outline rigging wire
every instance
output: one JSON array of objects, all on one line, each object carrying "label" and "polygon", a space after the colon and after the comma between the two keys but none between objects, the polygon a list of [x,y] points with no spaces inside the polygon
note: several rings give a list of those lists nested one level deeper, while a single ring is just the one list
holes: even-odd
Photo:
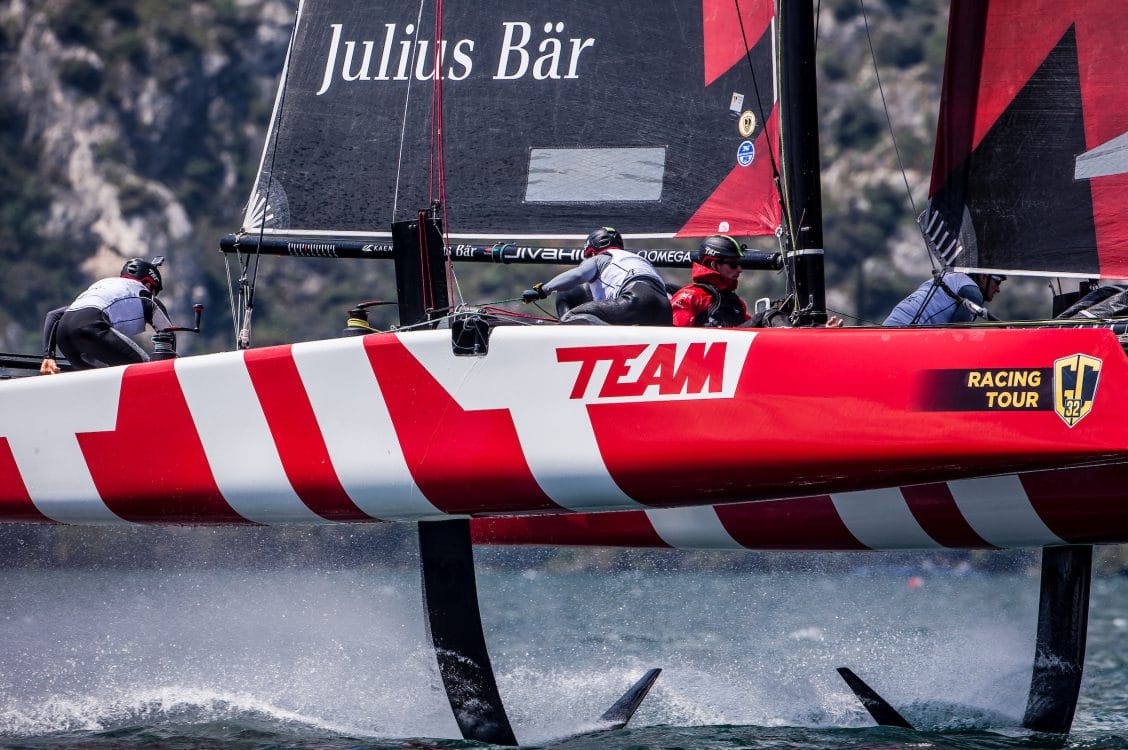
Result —
[{"label": "rigging wire", "polygon": [[[893,125],[880,74],[864,0],[858,0],[863,20],[866,37],[873,65],[877,85],[890,135],[912,213],[915,218],[918,213],[909,183]],[[927,241],[923,244],[933,272],[937,271],[936,260],[929,248]],[[918,225],[923,240],[924,236],[924,229]]]},{"label": "rigging wire", "polygon": [[[760,93],[755,67],[752,62],[750,46],[740,6],[740,0],[734,0],[734,5],[741,34],[741,38],[745,49],[745,58],[750,73],[757,105],[766,140],[768,140],[767,133],[769,120],[764,110],[763,100]],[[774,151],[769,142],[768,154],[773,176],[777,181],[780,174]]]},{"label": "rigging wire", "polygon": [[231,259],[228,254],[224,254],[224,263],[227,282],[228,301],[231,313],[231,319],[233,327],[233,340],[237,341],[240,327],[239,322],[239,313],[237,307],[234,291],[234,283],[231,268]]},{"label": "rigging wire", "polygon": [[449,234],[449,221],[447,204],[443,104],[443,78],[441,68],[445,46],[443,38],[443,0],[436,0],[434,25],[432,102],[430,167],[429,172],[429,186],[431,206],[437,199],[442,208],[442,229],[444,260],[448,294],[447,305],[453,304],[455,290],[459,302],[465,302],[455,273],[450,251]]},{"label": "rigging wire", "polygon": [[[259,266],[262,255],[261,250],[270,207],[269,203],[277,154],[279,148],[278,127],[281,123],[285,110],[284,106],[297,34],[301,19],[303,2],[299,2],[295,12],[295,18],[284,64],[284,69],[276,108],[277,120],[273,125],[273,141],[265,189],[262,196],[258,235],[254,252],[244,260],[237,249],[237,259],[240,264],[238,319],[236,323],[236,345],[238,349],[247,349],[250,343],[250,334]],[[258,201],[256,189],[251,195],[249,208],[256,209]],[[229,272],[229,296],[232,296]],[[236,307],[232,299],[233,314]],[[248,279],[248,268],[252,272]]]},{"label": "rigging wire", "polygon": [[[795,227],[803,225],[805,217],[801,216],[796,220],[791,200],[787,171],[780,169],[774,173],[781,204],[781,232],[777,233],[780,244],[781,253],[785,260],[783,271],[786,277],[785,286],[789,296],[798,299],[798,281],[795,274],[795,261],[788,251],[793,250],[799,245]],[[787,3],[777,0],[776,6],[777,14],[775,61],[776,88],[782,92],[783,86],[782,34],[784,26],[790,22],[783,12]],[[779,142],[782,146],[792,125],[783,115],[783,104],[780,102],[778,120]],[[818,17],[816,14],[815,48],[817,52],[818,30]],[[781,162],[788,157],[781,149]],[[822,8],[820,0],[816,12]]]},{"label": "rigging wire", "polygon": [[397,215],[399,192],[402,170],[406,136],[406,127],[412,87],[416,65],[416,56],[418,52],[418,45],[423,11],[426,0],[420,0],[419,8],[415,25],[415,35],[412,45],[412,51],[408,73],[407,88],[404,101],[403,114],[401,121],[401,129],[393,197],[392,219],[394,223]]},{"label": "rigging wire", "polygon": [[[732,0],[740,29],[741,38],[745,51],[745,58],[752,81],[754,94],[764,132],[772,175],[781,207],[781,228],[776,234],[782,257],[786,257],[782,232],[786,232],[793,248],[794,239],[789,218],[789,210],[787,206],[786,191],[782,189],[782,183],[780,165],[777,161],[775,144],[771,142],[768,131],[769,116],[765,112],[754,64],[751,55],[752,50],[748,38],[740,5],[740,0]],[[784,286],[793,291],[794,281],[789,265],[785,262],[782,270],[788,278]],[[774,58],[778,70],[778,45]],[[777,132],[782,133],[782,122],[778,121]],[[780,102],[776,101],[775,105],[778,112]]]}]

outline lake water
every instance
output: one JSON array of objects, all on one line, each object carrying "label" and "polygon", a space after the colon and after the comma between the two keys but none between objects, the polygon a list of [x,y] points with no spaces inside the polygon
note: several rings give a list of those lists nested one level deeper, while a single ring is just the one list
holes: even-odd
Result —
[{"label": "lake water", "polygon": [[[479,586],[487,637],[500,688],[518,738],[524,745],[627,750],[654,748],[951,748],[1128,747],[1128,577],[1094,579],[1087,667],[1074,731],[1067,739],[1020,730],[1033,652],[1038,580],[1032,575],[928,574],[913,582],[904,571],[829,572],[813,568],[793,573],[610,572],[548,572],[537,567],[480,572]],[[13,569],[0,572],[0,746],[28,748],[379,748],[474,747],[458,737],[424,629],[418,575],[409,568],[201,569],[181,564],[164,570]],[[665,670],[628,730],[575,738],[650,666]],[[921,731],[876,728],[834,670],[849,665]]]}]

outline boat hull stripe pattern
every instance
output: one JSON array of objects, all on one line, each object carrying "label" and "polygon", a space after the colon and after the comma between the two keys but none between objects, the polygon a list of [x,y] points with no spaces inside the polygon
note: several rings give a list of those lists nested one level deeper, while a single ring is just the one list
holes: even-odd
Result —
[{"label": "boat hull stripe pattern", "polygon": [[293,357],[316,415],[332,466],[351,500],[369,517],[392,520],[403,517],[437,516],[442,514],[423,494],[411,474],[362,338],[357,337],[343,346],[336,342],[315,342],[293,345]]},{"label": "boat hull stripe pattern", "polygon": [[668,546],[678,548],[709,549],[730,549],[736,546],[734,540],[719,519],[715,510],[707,505],[694,507],[678,508],[645,511],[647,518],[653,526],[655,531]]},{"label": "boat hull stripe pattern", "polygon": [[[575,514],[550,517],[473,519],[472,528],[476,544],[655,547],[718,550],[805,550],[990,549],[1086,543],[1114,543],[1128,535],[1128,511],[1097,512],[1094,503],[1082,503],[1082,516],[1062,512],[1064,485],[1076,493],[1100,481],[1125,478],[1123,466],[1040,472],[881,490],[696,508],[688,515],[685,509],[665,509],[607,514]],[[725,530],[725,535],[699,533],[708,510],[713,511]],[[1125,494],[1112,489],[1109,494],[1126,502]],[[960,521],[956,523],[949,509],[954,507]],[[1037,507],[1050,508],[1044,519]]]},{"label": "boat hull stripe pattern", "polygon": [[91,503],[85,500],[99,495],[80,443],[81,433],[112,430],[116,423],[124,369],[117,369],[75,373],[67,377],[81,378],[80,387],[56,393],[52,390],[50,398],[35,398],[37,391],[47,391],[50,383],[39,377],[24,392],[0,391],[0,429],[5,435],[27,495],[40,514],[54,521],[73,524],[116,524],[125,522],[101,502]]},{"label": "boat hull stripe pattern", "polygon": [[[487,356],[454,356],[447,330],[371,335],[0,382],[0,521],[90,524],[302,524],[503,515],[556,517],[505,527],[510,521],[475,521],[483,539],[504,543],[592,543],[727,549],[991,548],[1004,546],[1128,541],[1128,454],[1121,415],[1128,412],[1128,360],[1112,332],[1096,330],[997,331],[772,330],[503,326],[492,331]],[[819,366],[796,368],[806,358]]]},{"label": "boat hull stripe pattern", "polygon": [[1053,533],[1036,513],[1019,478],[1013,475],[953,481],[948,483],[954,498],[962,513],[976,532],[992,545],[999,547],[1022,546],[1026,539],[1039,539],[1041,544],[1065,544],[1064,540]]},{"label": "boat hull stripe pattern", "polygon": [[294,490],[284,469],[269,426],[242,355],[230,352],[213,361],[187,358],[176,363],[177,376],[220,492],[235,511],[248,520],[257,523],[315,523],[322,519],[305,505]]},{"label": "boat hull stripe pattern", "polygon": [[[279,356],[275,349],[247,351],[245,361],[287,477],[301,500],[318,516],[327,520],[344,522],[362,520],[367,517],[347,494],[336,472],[310,399],[316,388],[304,388],[296,356]],[[330,410],[322,409],[327,419]]]},{"label": "boat hull stripe pattern", "polygon": [[877,490],[837,494],[830,496],[835,509],[850,532],[865,546],[877,549],[894,549],[899,548],[928,549],[940,546],[919,524],[900,491],[896,487]]},{"label": "boat hull stripe pattern", "polygon": [[946,483],[923,484],[900,488],[910,510],[922,528],[929,528],[929,536],[945,547],[960,548],[986,548],[991,546],[982,537],[978,535],[962,514]]}]

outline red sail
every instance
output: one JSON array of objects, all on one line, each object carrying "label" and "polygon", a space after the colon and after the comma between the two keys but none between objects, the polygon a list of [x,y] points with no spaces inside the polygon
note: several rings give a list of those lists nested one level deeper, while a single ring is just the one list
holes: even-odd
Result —
[{"label": "red sail", "polygon": [[951,10],[948,47],[929,207],[921,220],[944,262],[957,268],[1023,271],[1037,274],[1116,278],[1128,277],[1128,215],[1123,211],[1121,195],[1128,186],[1128,143],[1128,92],[1122,84],[1121,73],[1128,34],[1128,18],[1118,0],[1082,0],[1068,3],[1057,0],[954,0]]}]

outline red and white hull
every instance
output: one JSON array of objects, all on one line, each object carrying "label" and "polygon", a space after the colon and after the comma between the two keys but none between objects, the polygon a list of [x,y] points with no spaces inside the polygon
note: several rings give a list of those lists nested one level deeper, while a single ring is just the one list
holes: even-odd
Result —
[{"label": "red and white hull", "polygon": [[[1021,518],[1001,484],[1027,486],[1026,472],[1128,461],[1123,415],[1128,413],[1128,363],[1116,337],[1108,330],[891,330],[746,330],[515,326],[495,328],[485,357],[453,356],[449,331],[385,334],[307,343],[0,383],[0,520],[75,523],[309,523],[413,520],[455,515],[539,514],[704,506],[831,493],[831,499],[788,502],[787,508],[830,508],[855,541],[777,541],[775,547],[834,548],[871,545],[852,525],[857,515],[893,513],[890,492],[853,492],[945,481],[970,527],[977,528],[957,496],[958,480],[1004,474],[984,482],[985,496],[1000,496],[1000,518]],[[1097,519],[1115,519],[1124,475],[1120,469],[1085,469],[1099,486],[1072,488]],[[1030,496],[1042,524],[1006,539],[976,532],[984,545],[1067,541]],[[890,546],[911,546],[911,524],[902,532]],[[946,546],[943,535],[920,523],[929,539]]]},{"label": "red and white hull", "polygon": [[989,549],[1081,544],[1123,543],[1128,541],[1128,466],[1122,465],[1030,472],[912,486],[727,505],[596,514],[484,518],[472,520],[473,539],[478,544],[517,545],[637,547],[726,550],[806,550]]}]

